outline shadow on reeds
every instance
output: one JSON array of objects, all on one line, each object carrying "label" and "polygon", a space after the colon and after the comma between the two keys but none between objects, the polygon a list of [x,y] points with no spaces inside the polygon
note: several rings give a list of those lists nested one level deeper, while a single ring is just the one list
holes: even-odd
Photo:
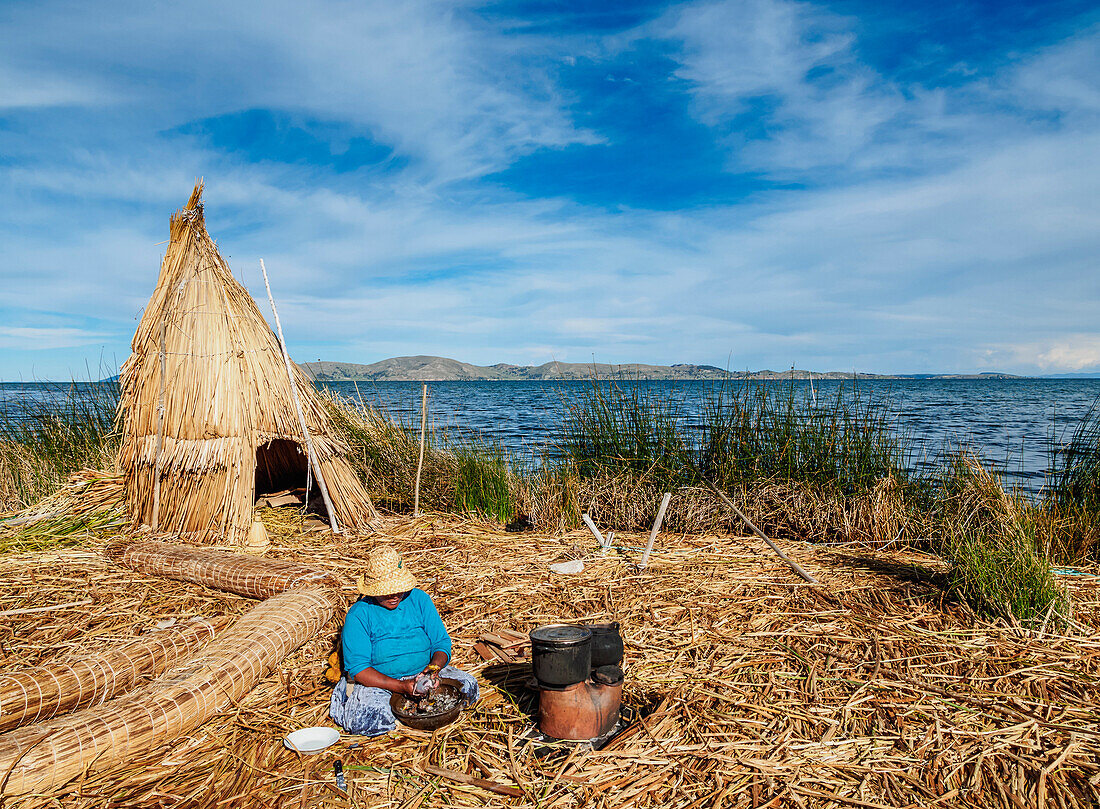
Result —
[{"label": "shadow on reeds", "polygon": [[534,676],[529,662],[514,664],[501,663],[488,665],[481,673],[482,678],[505,695],[516,708],[523,713],[533,722],[537,721],[538,707],[537,692],[528,686],[528,681]]},{"label": "shadow on reeds", "polygon": [[938,591],[946,589],[949,583],[949,578],[947,574],[917,563],[900,561],[886,556],[879,556],[862,553],[847,552],[842,554],[846,563],[854,569],[860,569],[890,577],[900,583],[914,585]]}]

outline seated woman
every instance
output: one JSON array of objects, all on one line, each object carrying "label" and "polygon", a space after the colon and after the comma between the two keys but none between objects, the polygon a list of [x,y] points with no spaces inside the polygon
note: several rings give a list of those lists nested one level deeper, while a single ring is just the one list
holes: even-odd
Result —
[{"label": "seated woman", "polygon": [[416,578],[404,567],[399,554],[392,546],[380,546],[368,552],[364,572],[356,585],[362,597],[349,609],[341,635],[343,676],[335,686],[330,699],[330,717],[349,733],[375,736],[393,730],[397,723],[388,703],[393,692],[412,697],[414,679],[422,673],[430,674],[436,685],[441,676],[460,681],[463,698],[469,705],[479,697],[479,686],[472,676],[448,664],[452,648],[449,636],[431,599],[423,590],[415,588]]}]

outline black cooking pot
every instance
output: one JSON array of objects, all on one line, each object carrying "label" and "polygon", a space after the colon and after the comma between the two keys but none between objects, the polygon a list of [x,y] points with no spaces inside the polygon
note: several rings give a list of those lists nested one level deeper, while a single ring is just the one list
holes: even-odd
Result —
[{"label": "black cooking pot", "polygon": [[537,628],[530,633],[532,649],[532,667],[537,680],[550,686],[567,686],[582,682],[588,678],[592,664],[592,634],[588,627],[562,624],[552,624]]},{"label": "black cooking pot", "polygon": [[619,631],[620,625],[616,622],[586,625],[592,634],[592,647],[591,664],[594,669],[603,666],[617,666],[621,664],[624,654],[624,647],[622,638]]}]

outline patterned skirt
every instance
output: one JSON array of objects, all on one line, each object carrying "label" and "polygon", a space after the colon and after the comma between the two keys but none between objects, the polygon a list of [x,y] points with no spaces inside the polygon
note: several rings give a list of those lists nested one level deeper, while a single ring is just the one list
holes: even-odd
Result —
[{"label": "patterned skirt", "polygon": [[[369,687],[356,683],[349,689],[347,679],[342,677],[333,689],[330,701],[330,716],[333,721],[349,733],[374,737],[396,729],[396,721],[389,704],[391,692],[381,688]],[[474,677],[448,664],[438,673],[442,677],[460,681],[462,695],[467,705],[472,704],[479,698],[479,685]]]}]

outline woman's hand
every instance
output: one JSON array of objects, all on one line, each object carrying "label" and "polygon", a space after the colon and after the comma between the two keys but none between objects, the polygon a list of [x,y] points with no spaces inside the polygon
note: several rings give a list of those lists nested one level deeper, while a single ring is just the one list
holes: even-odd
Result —
[{"label": "woman's hand", "polygon": [[399,680],[399,688],[395,690],[395,692],[403,695],[410,699],[415,699],[419,696],[415,692],[414,688],[415,678],[410,678],[412,679]]},{"label": "woman's hand", "polygon": [[423,675],[428,675],[431,679],[431,691],[439,688],[441,684],[440,671],[439,667],[433,664],[429,664],[421,673]]}]

